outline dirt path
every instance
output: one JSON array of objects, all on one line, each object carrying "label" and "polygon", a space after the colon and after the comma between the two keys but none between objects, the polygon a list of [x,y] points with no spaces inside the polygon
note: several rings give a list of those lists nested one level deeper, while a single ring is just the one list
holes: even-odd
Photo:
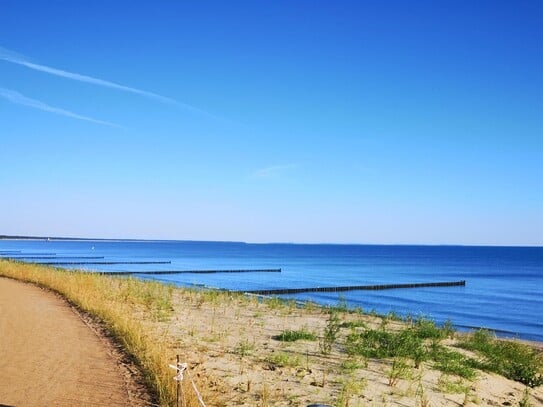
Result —
[{"label": "dirt path", "polygon": [[101,337],[83,321],[81,317],[64,301],[52,293],[31,285],[0,277],[0,406],[135,406],[148,405],[148,398],[140,386],[136,385],[128,368],[121,362],[119,353],[108,340]]}]

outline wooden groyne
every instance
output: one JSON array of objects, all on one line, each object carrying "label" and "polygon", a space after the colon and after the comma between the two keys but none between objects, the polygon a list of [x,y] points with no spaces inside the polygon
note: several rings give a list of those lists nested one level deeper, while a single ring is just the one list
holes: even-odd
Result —
[{"label": "wooden groyne", "polygon": [[15,253],[0,253],[0,255],[3,255],[7,257],[18,256],[16,257],[23,256],[35,256],[33,255],[40,256],[56,256],[56,253],[52,253],[48,252],[44,253],[36,252],[30,252],[26,253],[22,252],[19,252]]},{"label": "wooden groyne", "polygon": [[145,274],[157,275],[166,274],[203,274],[226,273],[251,273],[264,272],[268,273],[275,272],[281,272],[281,268],[277,269],[242,269],[220,270],[170,270],[148,271],[121,271],[103,272],[99,272],[100,274],[115,275],[122,275]]},{"label": "wooden groyne", "polygon": [[339,292],[361,290],[377,290],[398,289],[411,288],[434,287],[466,286],[465,280],[460,281],[446,282],[413,283],[401,284],[368,285],[343,286],[329,287],[292,288],[282,289],[254,290],[244,291],[234,291],[236,292],[261,295],[273,295],[292,294],[312,292]]},{"label": "wooden groyne", "polygon": [[16,256],[1,256],[4,258],[14,260],[25,260],[32,259],[30,260],[39,259],[47,259],[51,260],[64,259],[104,259],[104,256]]},{"label": "wooden groyne", "polygon": [[159,264],[171,264],[171,261],[114,261],[92,262],[58,262],[34,262],[34,264],[51,265],[122,265],[129,264],[136,265]]}]

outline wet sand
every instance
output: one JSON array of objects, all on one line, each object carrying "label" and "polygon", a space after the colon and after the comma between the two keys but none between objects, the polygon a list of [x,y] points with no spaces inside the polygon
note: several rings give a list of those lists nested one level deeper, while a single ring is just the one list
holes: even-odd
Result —
[{"label": "wet sand", "polygon": [[133,406],[148,405],[149,399],[141,385],[136,383],[129,369],[122,361],[122,356],[109,340],[97,332],[69,305],[55,294],[35,286],[0,277],[0,405],[15,406],[42,406],[46,405],[65,406],[83,405],[88,406]]}]

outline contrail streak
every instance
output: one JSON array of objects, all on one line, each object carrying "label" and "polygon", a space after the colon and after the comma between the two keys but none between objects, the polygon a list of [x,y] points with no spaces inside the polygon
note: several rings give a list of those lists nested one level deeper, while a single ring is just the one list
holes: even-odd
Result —
[{"label": "contrail streak", "polygon": [[136,94],[165,103],[175,105],[191,111],[209,116],[213,116],[210,113],[192,106],[182,103],[170,98],[162,96],[158,94],[123,85],[113,82],[89,76],[71,72],[51,67],[30,62],[24,57],[4,48],[0,47],[0,59],[12,63],[16,64],[38,71],[73,80],[110,88],[131,93]]},{"label": "contrail streak", "polygon": [[76,119],[95,123],[119,128],[120,126],[114,123],[99,120],[78,114],[59,108],[48,105],[40,101],[26,97],[18,92],[0,87],[0,97],[6,99],[12,103],[25,106],[60,115]]}]

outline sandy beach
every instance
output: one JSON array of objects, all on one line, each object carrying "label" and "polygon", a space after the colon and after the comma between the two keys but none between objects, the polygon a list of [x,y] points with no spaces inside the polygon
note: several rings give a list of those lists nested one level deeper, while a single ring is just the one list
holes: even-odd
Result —
[{"label": "sandy beach", "polygon": [[[532,388],[498,374],[476,369],[471,376],[460,376],[438,366],[436,360],[426,359],[418,366],[410,358],[370,357],[349,352],[350,337],[372,330],[392,334],[414,326],[394,318],[339,309],[332,311],[310,303],[300,306],[293,302],[214,291],[184,289],[153,282],[56,270],[49,267],[27,265],[2,261],[0,265],[0,274],[43,283],[67,293],[70,298],[103,315],[110,324],[130,324],[130,329],[117,331],[125,343],[132,343],[133,354],[147,367],[162,405],[175,405],[175,382],[169,364],[174,363],[177,354],[188,366],[186,377],[193,379],[207,406],[305,406],[315,403],[344,407],[363,406],[474,406],[531,405],[543,405],[543,387]],[[146,399],[132,379],[115,347],[89,327],[70,306],[56,295],[32,285],[0,277],[0,405],[45,405],[91,405],[144,405]],[[443,351],[478,359],[477,353],[457,346],[466,336],[455,332],[435,340]],[[200,407],[189,379],[182,382],[180,405],[187,407]],[[322,351],[332,314],[337,317],[336,330],[326,352]],[[309,333],[309,337],[293,341],[279,340],[280,336],[288,331]],[[427,339],[426,346],[430,347],[433,340]]]},{"label": "sandy beach", "polygon": [[122,360],[122,356],[116,348],[65,301],[51,292],[32,285],[0,277],[0,404],[10,406],[138,406],[147,405],[148,398],[140,385],[136,384],[132,373]]}]

